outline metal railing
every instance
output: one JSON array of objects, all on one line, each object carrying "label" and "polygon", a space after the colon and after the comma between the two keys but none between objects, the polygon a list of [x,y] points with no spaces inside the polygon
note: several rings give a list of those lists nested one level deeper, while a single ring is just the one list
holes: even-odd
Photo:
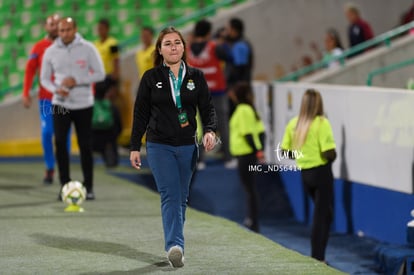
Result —
[{"label": "metal railing", "polygon": [[[203,17],[208,16],[216,12],[217,10],[230,5],[238,3],[243,1],[233,0],[223,0],[219,2],[214,4],[213,4],[201,9],[194,12],[190,14],[176,19],[168,22],[164,24],[156,30],[159,30],[167,26],[173,25],[174,26],[181,26]],[[11,87],[0,89],[0,103],[7,95],[14,94],[19,94],[22,90],[23,85],[24,84],[20,83]],[[127,39],[120,43],[121,50],[129,48],[129,47],[138,45],[138,38],[139,37],[135,36]]]},{"label": "metal railing", "polygon": [[345,64],[345,59],[351,56],[373,47],[384,43],[387,47],[391,47],[392,43],[392,39],[401,35],[405,33],[414,27],[414,21],[407,24],[403,25],[379,35],[374,38],[359,44],[355,46],[344,51],[341,55],[315,63],[309,66],[305,67],[276,80],[279,81],[298,81],[302,77],[310,73],[323,68],[327,67],[328,64],[335,61],[339,61],[342,66],[346,65]]},{"label": "metal railing", "polygon": [[414,58],[412,59],[410,59],[395,63],[391,64],[390,65],[375,69],[370,72],[369,72],[366,83],[367,86],[371,86],[372,84],[372,79],[376,76],[390,72],[401,69],[403,68],[414,64]]}]

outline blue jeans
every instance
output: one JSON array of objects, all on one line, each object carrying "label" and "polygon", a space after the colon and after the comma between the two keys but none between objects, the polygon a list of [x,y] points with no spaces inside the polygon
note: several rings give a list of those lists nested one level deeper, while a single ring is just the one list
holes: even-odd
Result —
[{"label": "blue jeans", "polygon": [[[53,110],[51,100],[41,99],[39,102],[39,109],[41,125],[41,139],[42,145],[45,164],[47,170],[53,170],[55,166],[55,162],[53,146],[53,137],[54,133],[53,120]],[[70,151],[71,144],[70,140],[71,130],[68,134],[68,139],[67,146],[69,153]]]},{"label": "blue jeans", "polygon": [[147,142],[147,156],[148,162],[155,179],[158,191],[161,197],[161,207],[163,227],[164,231],[165,249],[167,251],[173,246],[177,245],[184,249],[184,238],[183,231],[185,219],[185,215],[190,182],[194,171],[197,155],[197,149],[195,145],[177,146],[173,146],[162,144]]}]

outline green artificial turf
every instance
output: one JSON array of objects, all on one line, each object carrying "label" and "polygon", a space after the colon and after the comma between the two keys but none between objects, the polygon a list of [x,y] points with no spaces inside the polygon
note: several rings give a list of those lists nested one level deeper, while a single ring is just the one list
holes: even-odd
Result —
[{"label": "green artificial turf", "polygon": [[[51,186],[42,185],[43,167],[40,163],[6,163],[2,162],[0,168],[0,274],[169,274],[252,274],[318,274],[344,274],[323,264],[285,248],[259,235],[245,230],[235,223],[190,209],[188,212],[185,232],[186,240],[186,258],[185,267],[180,269],[172,269],[166,261],[163,249],[163,238],[158,195],[142,187],[107,174],[102,167],[95,167],[95,185],[96,201],[88,201],[83,204],[85,213],[64,213],[65,204],[56,200],[59,187],[56,183]],[[72,164],[72,178],[82,180],[79,165]]]}]

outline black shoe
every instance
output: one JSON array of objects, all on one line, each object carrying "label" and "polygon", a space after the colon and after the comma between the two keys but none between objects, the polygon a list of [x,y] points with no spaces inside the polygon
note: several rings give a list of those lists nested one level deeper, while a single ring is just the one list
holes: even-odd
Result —
[{"label": "black shoe", "polygon": [[46,170],[45,176],[43,180],[43,182],[45,185],[49,185],[53,183],[53,180],[54,170],[52,169],[48,170]]},{"label": "black shoe", "polygon": [[244,226],[250,230],[254,232],[259,233],[259,226],[257,221],[255,222],[251,219],[250,218],[246,218],[243,223]]},{"label": "black shoe", "polygon": [[62,191],[63,185],[62,185],[59,190],[58,196],[57,197],[57,201],[63,201],[62,198]]},{"label": "black shoe", "polygon": [[86,200],[95,200],[95,196],[93,192],[88,192],[86,196]]}]

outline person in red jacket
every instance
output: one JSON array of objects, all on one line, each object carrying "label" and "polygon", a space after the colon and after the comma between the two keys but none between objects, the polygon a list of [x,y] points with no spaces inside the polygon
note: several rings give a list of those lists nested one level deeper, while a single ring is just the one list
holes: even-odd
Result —
[{"label": "person in red jacket", "polygon": [[[22,98],[24,107],[29,108],[32,103],[30,93],[35,76],[39,74],[41,69],[42,58],[45,51],[54,41],[58,34],[57,26],[60,18],[57,14],[47,17],[45,24],[45,29],[47,33],[46,37],[36,43],[31,50],[26,66],[23,85],[23,93]],[[41,136],[44,159],[46,167],[45,179],[42,181],[46,184],[51,184],[53,180],[54,169],[55,163],[52,138],[53,138],[53,121],[51,100],[53,95],[40,84],[38,94],[41,125]]]},{"label": "person in red jacket", "polygon": [[[345,14],[347,19],[349,23],[348,31],[348,35],[350,47],[353,47],[357,45],[373,38],[374,34],[372,28],[368,22],[362,19],[360,13],[359,9],[355,5],[351,4],[347,4],[345,7]],[[363,53],[363,50],[354,54],[353,56]]]},{"label": "person in red jacket", "polygon": [[[193,39],[187,51],[187,61],[190,66],[200,69],[203,73],[212,96],[212,101],[217,113],[218,123],[218,129],[222,143],[222,148],[226,165],[231,163],[232,158],[229,149],[229,116],[228,99],[226,83],[223,67],[223,62],[227,60],[229,50],[225,47],[226,45],[218,43],[218,41],[212,40],[211,37],[212,24],[208,21],[203,19],[196,23],[193,33]],[[199,169],[203,169],[205,165],[201,155],[200,158]]]}]

